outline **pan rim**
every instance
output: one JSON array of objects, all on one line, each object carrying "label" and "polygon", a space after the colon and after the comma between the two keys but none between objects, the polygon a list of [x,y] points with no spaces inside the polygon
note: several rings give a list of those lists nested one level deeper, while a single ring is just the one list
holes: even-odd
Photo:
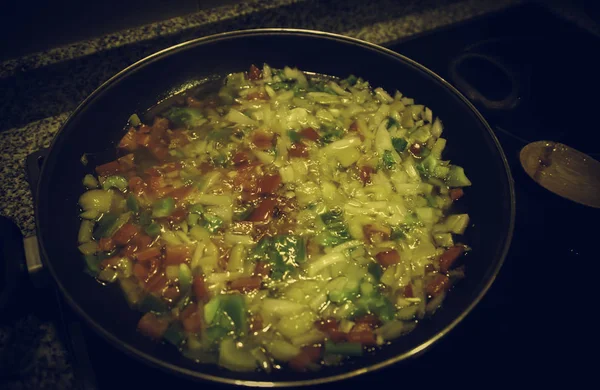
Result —
[{"label": "pan rim", "polygon": [[[63,131],[80,112],[98,95],[132,71],[154,61],[189,47],[244,36],[271,35],[283,35],[317,37],[353,44],[393,57],[410,65],[427,74],[460,99],[486,129],[498,152],[503,165],[509,192],[509,220],[500,255],[491,275],[482,287],[477,295],[457,317],[439,332],[420,345],[405,352],[380,362],[343,373],[320,378],[295,381],[282,381],[278,382],[266,381],[241,380],[217,376],[185,368],[172,364],[141,351],[127,342],[123,341],[94,321],[75,301],[71,295],[64,287],[49,260],[44,244],[40,223],[36,223],[36,230],[40,249],[44,265],[50,273],[62,295],[74,311],[99,335],[126,354],[173,374],[196,380],[205,380],[223,384],[250,387],[287,387],[306,386],[336,382],[352,378],[366,373],[375,371],[423,353],[458,325],[475,307],[484,297],[494,282],[501,269],[510,248],[514,232],[516,205],[513,177],[504,150],[489,124],[472,103],[452,85],[440,76],[423,65],[405,56],[377,44],[339,34],[307,29],[285,28],[261,28],[237,30],[215,34],[186,41],[158,51],[137,61],[115,74],[96,89],[81,102],[62,125],[52,141],[40,172],[40,177],[43,178],[50,158]],[[35,203],[35,220],[40,221],[40,202]],[[36,190],[36,199],[40,199],[43,180],[39,180]]]}]

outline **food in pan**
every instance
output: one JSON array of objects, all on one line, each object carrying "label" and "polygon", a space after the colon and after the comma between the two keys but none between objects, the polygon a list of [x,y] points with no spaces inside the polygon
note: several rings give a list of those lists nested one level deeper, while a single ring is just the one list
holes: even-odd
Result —
[{"label": "food in pan", "polygon": [[470,248],[459,241],[469,223],[469,216],[451,211],[471,183],[461,167],[443,159],[442,121],[428,108],[397,92],[393,95],[353,75],[343,80],[308,74],[294,68],[276,69],[266,66],[228,75],[217,93],[188,98],[161,111],[145,124],[134,113],[120,142],[116,160],[99,165],[82,180],[87,190],[79,199],[82,220],[78,240],[88,273],[103,283],[118,282],[130,304],[142,312],[138,331],[156,340],[169,342],[192,360],[215,363],[234,371],[272,370],[289,367],[295,370],[317,370],[323,364],[338,364],[346,358],[366,354],[415,329],[419,321],[439,308],[451,286],[464,276],[463,267],[457,267],[457,259]]}]

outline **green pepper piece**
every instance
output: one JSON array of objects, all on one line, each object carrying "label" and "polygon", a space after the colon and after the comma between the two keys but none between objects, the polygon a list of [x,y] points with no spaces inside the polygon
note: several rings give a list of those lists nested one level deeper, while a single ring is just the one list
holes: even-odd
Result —
[{"label": "green pepper piece", "polygon": [[93,234],[94,239],[98,240],[101,238],[106,237],[111,227],[111,226],[115,224],[119,217],[118,215],[111,213],[104,213],[98,222],[94,231]]},{"label": "green pepper piece", "polygon": [[362,344],[355,342],[348,342],[334,343],[330,341],[325,341],[325,353],[330,354],[348,356],[361,356],[363,352]]},{"label": "green pepper piece", "polygon": [[302,137],[299,133],[293,130],[288,130],[288,135],[291,141],[294,143],[301,141]]},{"label": "green pepper piece", "polygon": [[161,231],[161,227],[159,224],[155,223],[151,223],[151,224],[144,228],[144,230],[149,236],[153,238],[157,237],[160,233]]},{"label": "green pepper piece", "polygon": [[382,161],[385,168],[389,170],[393,168],[396,164],[396,162],[392,153],[390,150],[385,150],[383,155],[382,157]]},{"label": "green pepper piece", "polygon": [[212,233],[217,232],[223,223],[223,220],[217,216],[209,213],[205,213],[204,216],[205,223],[205,227]]},{"label": "green pepper piece", "polygon": [[187,107],[172,107],[164,114],[176,127],[180,127],[184,126],[188,128],[199,126],[207,121],[200,110],[195,108]]},{"label": "green pepper piece", "polygon": [[130,194],[127,199],[126,202],[126,204],[129,210],[136,213],[139,212],[139,205],[136,197],[132,194]]},{"label": "green pepper piece", "polygon": [[100,259],[97,255],[85,255],[84,257],[86,265],[85,272],[89,274],[94,277],[96,277],[100,271],[100,268],[99,268],[101,260]]},{"label": "green pepper piece", "polygon": [[152,211],[152,217],[156,218],[167,217],[171,215],[175,208],[175,202],[173,198],[169,197],[158,200],[153,206]]},{"label": "green pepper piece", "polygon": [[392,117],[388,117],[388,122],[386,126],[387,129],[389,129],[394,126],[399,127],[400,123],[395,119]]},{"label": "green pepper piece", "polygon": [[350,86],[354,86],[357,83],[358,79],[355,75],[351,74],[351,75],[347,77],[344,81],[346,81]]},{"label": "green pepper piece", "polygon": [[408,143],[405,139],[401,138],[393,138],[392,140],[392,144],[395,150],[399,153],[401,153],[405,151],[408,144]]},{"label": "green pepper piece", "polygon": [[229,317],[232,320],[237,333],[246,333],[248,324],[247,325],[247,320],[246,307],[244,297],[240,294],[234,294],[232,295],[226,295],[222,296],[221,303],[221,307],[224,312],[226,312]]},{"label": "green pepper piece", "polygon": [[200,215],[191,213],[187,215],[187,223],[189,227],[192,227],[197,225],[200,219]]},{"label": "green pepper piece", "polygon": [[399,227],[393,227],[392,230],[392,232],[390,236],[391,239],[394,240],[406,238],[406,235],[403,230]]},{"label": "green pepper piece", "polygon": [[174,322],[169,325],[163,336],[164,339],[173,345],[177,347],[181,346],[185,338],[184,330],[179,322]]},{"label": "green pepper piece", "polygon": [[379,295],[372,303],[370,308],[372,312],[378,316],[381,321],[388,321],[392,320],[395,316],[396,310],[394,305],[386,296]]},{"label": "green pepper piece", "polygon": [[377,281],[378,282],[383,274],[383,270],[381,266],[379,264],[375,263],[370,263],[368,266],[368,272],[372,274]]},{"label": "green pepper piece", "polygon": [[142,211],[139,216],[139,221],[140,225],[145,226],[147,226],[151,224],[152,222],[152,212],[148,210],[144,210],[146,211]]},{"label": "green pepper piece", "polygon": [[254,207],[250,204],[240,204],[234,209],[233,216],[233,220],[236,221],[245,221],[252,213],[254,209]]},{"label": "green pepper piece", "polygon": [[178,278],[179,280],[180,290],[183,292],[187,292],[190,288],[192,284],[192,280],[193,276],[191,271],[188,265],[184,263],[182,263],[179,267],[179,274]]},{"label": "green pepper piece", "polygon": [[219,342],[222,338],[226,336],[229,332],[228,330],[220,326],[212,326],[208,328],[205,331],[202,336],[203,340],[203,344],[209,349]]},{"label": "green pepper piece", "polygon": [[110,176],[105,179],[102,185],[103,189],[107,190],[111,188],[116,188],[122,191],[126,189],[128,185],[128,182],[126,178],[122,176],[116,175],[112,176]]},{"label": "green pepper piece", "polygon": [[168,311],[168,307],[166,303],[161,299],[153,294],[148,293],[141,301],[138,306],[138,310],[142,312],[146,312],[151,311],[160,313]]},{"label": "green pepper piece", "polygon": [[196,205],[192,205],[189,209],[189,212],[192,213],[199,215],[202,215],[204,212],[204,207],[200,204],[194,204]]}]

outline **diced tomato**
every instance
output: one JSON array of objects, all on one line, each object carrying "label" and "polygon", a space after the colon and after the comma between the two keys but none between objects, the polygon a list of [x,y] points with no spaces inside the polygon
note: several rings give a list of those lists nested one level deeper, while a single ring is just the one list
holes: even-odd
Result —
[{"label": "diced tomato", "polygon": [[253,64],[252,64],[248,72],[248,79],[251,80],[257,80],[261,78],[262,78],[262,73],[260,69]]},{"label": "diced tomato", "polygon": [[368,166],[362,166],[360,169],[359,174],[360,178],[363,183],[363,185],[365,185],[371,181],[371,175],[374,171],[372,167]]},{"label": "diced tomato", "polygon": [[444,292],[449,289],[450,285],[450,280],[446,275],[442,274],[437,274],[426,284],[425,288],[425,292],[433,297],[434,297]]},{"label": "diced tomato", "polygon": [[313,141],[315,141],[319,140],[320,136],[316,130],[310,127],[309,127],[301,130],[300,133],[303,137]]},{"label": "diced tomato", "polygon": [[137,248],[135,245],[129,244],[122,248],[120,252],[119,252],[121,256],[128,257],[133,257],[137,250]]},{"label": "diced tomato", "polygon": [[160,136],[162,136],[164,133],[169,127],[169,120],[165,118],[157,117],[155,117],[153,123],[151,132]]},{"label": "diced tomato", "polygon": [[171,185],[166,185],[168,186],[161,187],[154,190],[154,195],[158,198],[163,198],[167,195],[171,193],[174,189],[175,188]]},{"label": "diced tomato", "polygon": [[258,92],[252,92],[247,95],[247,100],[269,100],[269,95],[262,91]]},{"label": "diced tomato", "polygon": [[133,238],[139,231],[139,229],[137,226],[130,223],[126,223],[114,234],[113,239],[117,245],[123,246],[129,243]]},{"label": "diced tomato", "polygon": [[175,129],[177,130],[173,130],[170,134],[170,147],[173,148],[180,148],[190,143],[189,137],[188,136],[186,130],[182,129]]},{"label": "diced tomato", "polygon": [[375,335],[372,330],[368,329],[362,330],[364,329],[356,330],[353,328],[347,335],[347,342],[357,342],[369,346],[376,345],[376,339]]},{"label": "diced tomato", "polygon": [[148,133],[144,133],[140,131],[138,131],[135,135],[135,141],[137,145],[146,147],[150,144],[151,138],[150,134]]},{"label": "diced tomato", "polygon": [[165,257],[164,261],[165,265],[177,265],[185,262],[191,258],[191,251],[189,247],[184,245],[172,246],[168,245],[170,246],[166,246]]},{"label": "diced tomato", "polygon": [[157,160],[162,161],[166,160],[168,156],[169,156],[167,147],[159,143],[154,141],[150,141],[147,147],[150,152]]},{"label": "diced tomato", "polygon": [[241,190],[246,192],[255,193],[257,190],[257,180],[258,176],[257,169],[257,164],[245,164],[237,167],[237,175],[233,179],[233,184]]},{"label": "diced tomato", "polygon": [[145,266],[140,263],[135,263],[133,266],[132,272],[135,277],[139,280],[140,280],[144,282],[146,281],[149,275],[149,270]]},{"label": "diced tomato", "polygon": [[146,234],[142,233],[138,233],[133,239],[131,243],[135,245],[136,246],[138,250],[142,250],[150,246],[152,242],[153,241],[151,237]]},{"label": "diced tomato", "polygon": [[365,137],[364,136],[359,130],[358,123],[355,121],[350,125],[349,130],[349,131],[358,133],[359,137],[362,140],[360,141],[364,141]]},{"label": "diced tomato", "polygon": [[454,263],[460,256],[464,251],[464,247],[456,245],[447,249],[439,258],[440,272],[445,274],[451,268]]},{"label": "diced tomato", "polygon": [[402,295],[407,298],[411,298],[415,296],[414,295],[413,289],[411,284],[408,285],[404,287]]},{"label": "diced tomato", "polygon": [[146,185],[142,179],[138,176],[134,176],[129,179],[128,184],[129,189],[135,194],[139,195],[140,194],[145,190],[146,186]]},{"label": "diced tomato", "polygon": [[242,292],[251,291],[260,289],[262,282],[262,278],[258,276],[251,276],[249,277],[245,277],[237,279],[231,282],[229,286],[231,290],[236,290]]},{"label": "diced tomato", "polygon": [[251,161],[251,157],[248,153],[244,151],[240,151],[235,154],[232,159],[233,162],[236,167],[244,165]]},{"label": "diced tomato", "polygon": [[252,315],[249,322],[249,326],[250,332],[256,332],[262,330],[264,327],[263,323],[262,318],[259,314],[255,314],[253,315]]},{"label": "diced tomato", "polygon": [[[188,213],[185,209],[179,208],[172,212],[170,216],[166,217],[166,221],[167,220],[174,223],[179,223],[186,219]],[[168,194],[171,195],[171,193]]]},{"label": "diced tomato", "polygon": [[264,277],[269,275],[270,271],[270,265],[266,262],[262,261],[258,261],[255,266],[254,273],[253,273],[255,276]]},{"label": "diced tomato", "polygon": [[109,252],[115,249],[116,245],[115,246],[115,242],[112,238],[108,237],[102,237],[98,242],[98,247],[101,251],[108,252]]},{"label": "diced tomato", "polygon": [[261,222],[266,221],[270,219],[274,211],[277,202],[275,198],[264,198],[253,211],[248,220],[255,222]]},{"label": "diced tomato", "polygon": [[336,343],[346,341],[347,339],[348,334],[341,331],[337,329],[333,329],[328,331],[327,334],[330,340]]},{"label": "diced tomato", "polygon": [[316,327],[320,330],[324,332],[326,332],[332,329],[338,329],[339,325],[336,319],[334,318],[329,318],[325,320],[316,321]]},{"label": "diced tomato", "polygon": [[168,280],[162,271],[161,273],[156,273],[150,277],[147,281],[146,286],[147,290],[151,292],[157,292],[161,291],[166,288],[168,284]]},{"label": "diced tomato", "polygon": [[194,188],[193,186],[182,186],[170,192],[169,195],[171,197],[176,201],[180,201],[184,199],[190,195]]},{"label": "diced tomato", "polygon": [[464,194],[464,192],[462,188],[454,188],[449,191],[449,194],[452,201],[455,201],[461,198]]},{"label": "diced tomato", "polygon": [[339,330],[339,326],[338,321],[332,318],[327,319],[323,321],[323,320],[317,322],[316,325],[317,328],[328,335],[328,338],[335,342],[345,341],[347,337],[347,334]]},{"label": "diced tomato", "polygon": [[107,258],[101,261],[100,264],[101,269],[110,268],[116,268],[121,260],[122,259],[118,256],[114,256],[114,257]]},{"label": "diced tomato", "polygon": [[370,328],[374,328],[381,324],[381,322],[377,316],[373,314],[367,314],[360,317],[359,317],[354,320],[357,325],[361,324],[365,324]]},{"label": "diced tomato", "polygon": [[270,175],[265,175],[259,179],[258,184],[258,189],[259,193],[264,194],[274,194],[280,185],[282,181],[281,176],[277,173]]},{"label": "diced tomato", "polygon": [[202,102],[193,97],[190,96],[186,98],[186,102],[189,107],[196,108],[201,108],[203,107]]},{"label": "diced tomato", "polygon": [[304,143],[300,142],[296,142],[291,145],[291,146],[288,152],[291,157],[296,157],[301,158],[308,157],[308,151],[307,147]]},{"label": "diced tomato", "polygon": [[365,235],[369,242],[373,244],[388,240],[391,234],[391,228],[384,226],[380,224],[368,224],[363,227],[363,231]]},{"label": "diced tomato", "polygon": [[165,186],[165,182],[163,177],[159,176],[150,176],[147,181],[148,186],[153,190],[155,191]]},{"label": "diced tomato", "polygon": [[259,149],[263,150],[271,148],[273,145],[274,138],[273,134],[270,134],[262,130],[258,130],[253,133],[252,138],[252,143]]},{"label": "diced tomato", "polygon": [[192,287],[197,300],[201,302],[207,303],[210,299],[210,293],[207,287],[203,276],[199,275],[194,277]]},{"label": "diced tomato", "polygon": [[172,302],[176,300],[180,295],[180,291],[177,285],[168,285],[163,291],[162,296],[166,299]]},{"label": "diced tomato", "polygon": [[101,176],[110,176],[120,172],[121,171],[121,167],[117,160],[98,166],[95,169],[97,174]]},{"label": "diced tomato", "polygon": [[146,249],[137,253],[136,256],[137,261],[142,262],[146,262],[153,258],[160,256],[161,252],[161,248],[159,247],[153,247]]},{"label": "diced tomato", "polygon": [[182,322],[183,328],[188,332],[193,333],[197,333],[202,330],[203,322],[203,316],[196,303],[192,303],[187,306],[180,314],[180,319]]},{"label": "diced tomato", "polygon": [[135,158],[133,153],[131,153],[117,159],[118,163],[119,163],[121,172],[130,171],[135,169]]},{"label": "diced tomato", "polygon": [[414,144],[412,144],[409,149],[412,154],[417,157],[419,157],[422,151],[422,147],[420,144],[416,143]]},{"label": "diced tomato", "polygon": [[133,151],[137,148],[136,137],[136,131],[132,126],[123,137],[120,141],[118,148],[123,149],[129,151]]},{"label": "diced tomato", "polygon": [[152,128],[149,126],[145,124],[141,124],[138,129],[138,133],[144,134],[148,134],[151,132]]},{"label": "diced tomato", "polygon": [[428,274],[436,271],[435,267],[434,265],[430,263],[425,265],[425,274]]},{"label": "diced tomato", "polygon": [[166,317],[158,317],[155,313],[149,312],[142,316],[137,326],[139,331],[146,336],[156,340],[160,340],[168,328],[169,322]]},{"label": "diced tomato", "polygon": [[307,367],[310,363],[314,363],[320,360],[322,352],[320,347],[310,346],[302,347],[301,352],[289,362],[290,368],[301,372],[306,371]]},{"label": "diced tomato", "polygon": [[389,251],[385,251],[377,253],[376,258],[380,265],[384,267],[387,267],[400,262],[400,257],[399,253],[395,250],[387,250]]}]

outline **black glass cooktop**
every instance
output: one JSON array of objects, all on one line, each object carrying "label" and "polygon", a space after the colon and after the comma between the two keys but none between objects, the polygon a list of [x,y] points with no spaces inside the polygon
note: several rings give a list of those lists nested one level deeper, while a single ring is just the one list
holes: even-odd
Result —
[{"label": "black glass cooktop", "polygon": [[[600,215],[599,210],[583,207],[559,197],[536,185],[518,165],[518,152],[527,142],[546,139],[562,142],[599,158],[599,127],[595,117],[600,78],[596,75],[600,64],[593,54],[600,47],[598,38],[556,17],[536,5],[524,5],[405,40],[384,45],[425,65],[459,88],[481,111],[496,133],[507,156],[515,181],[517,204],[516,229],[510,253],[496,281],[486,296],[465,320],[422,357],[339,384],[331,384],[326,387],[369,386],[372,382],[393,387],[482,386],[526,380],[539,382],[556,379],[592,332],[593,322],[579,320],[583,312],[596,309],[586,302],[594,290],[598,257],[594,241],[600,229],[594,226]],[[63,304],[66,338],[73,352],[78,383],[86,388],[159,388],[165,385],[182,389],[215,386],[206,384],[194,384],[150,368],[126,356],[106,343],[90,330]]]}]

